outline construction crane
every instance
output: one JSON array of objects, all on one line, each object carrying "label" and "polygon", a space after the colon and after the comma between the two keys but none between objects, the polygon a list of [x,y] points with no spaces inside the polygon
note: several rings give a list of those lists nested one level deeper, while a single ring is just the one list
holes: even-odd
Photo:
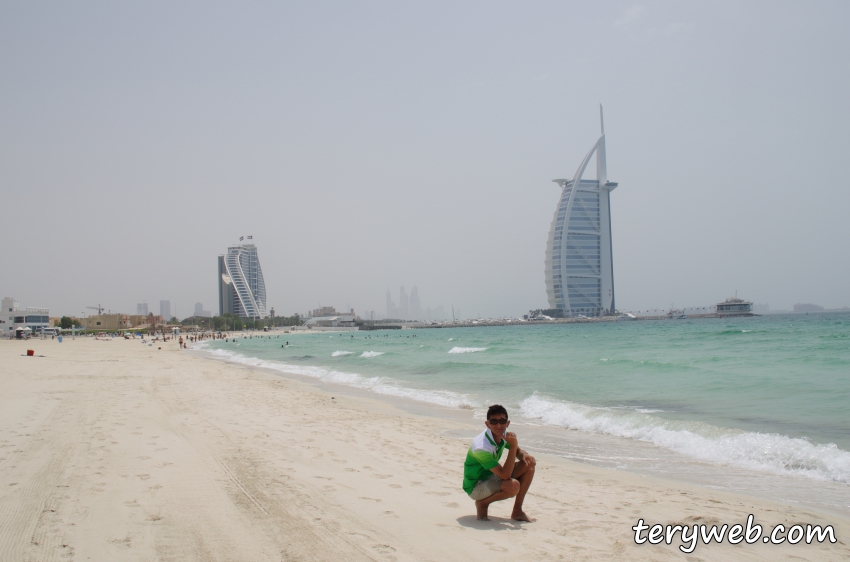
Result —
[{"label": "construction crane", "polygon": [[96,306],[88,306],[85,308],[89,309],[93,309],[98,311],[98,315],[102,315],[105,308],[101,306],[99,304]]}]

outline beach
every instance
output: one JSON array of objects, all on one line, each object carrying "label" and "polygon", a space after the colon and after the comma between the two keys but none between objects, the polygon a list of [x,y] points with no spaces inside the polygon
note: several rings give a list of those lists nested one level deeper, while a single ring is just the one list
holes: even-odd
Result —
[{"label": "beach", "polygon": [[[470,441],[454,436],[471,430],[466,420],[416,414],[375,398],[341,392],[263,369],[204,358],[171,342],[145,345],[138,340],[75,338],[0,342],[3,393],[0,402],[0,560],[466,560],[472,558],[507,560],[531,556],[540,560],[628,559],[633,560],[847,560],[850,522],[844,515],[622,471],[611,470],[535,452],[539,467],[524,508],[537,522],[520,523],[509,520],[511,500],[491,506],[491,522],[476,522],[473,502],[461,491],[462,463]],[[678,544],[635,544],[633,527],[640,518],[651,524],[745,524],[749,514],[766,529],[778,524],[833,525],[838,542],[786,544],[698,544],[691,554],[680,552]]]}]

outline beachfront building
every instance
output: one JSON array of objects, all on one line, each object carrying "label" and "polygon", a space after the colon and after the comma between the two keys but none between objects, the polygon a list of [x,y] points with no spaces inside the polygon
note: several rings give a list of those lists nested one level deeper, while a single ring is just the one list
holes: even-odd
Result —
[{"label": "beachfront building", "polygon": [[147,329],[159,325],[164,325],[165,321],[161,315],[154,315],[150,313],[146,315],[132,315],[117,313],[103,314],[93,315],[77,320],[84,329],[94,331],[106,331],[108,332],[135,329]]},{"label": "beachfront building", "polygon": [[264,280],[257,253],[257,247],[253,244],[242,244],[229,247],[227,254],[218,255],[219,293],[219,307],[220,315],[228,313],[244,318],[261,319],[267,317],[266,306],[266,296]]},{"label": "beachfront building", "polygon": [[[553,180],[563,190],[553,217],[547,243],[544,266],[546,290],[550,309],[558,309],[564,317],[584,316],[596,316],[615,313],[610,207],[610,192],[619,185],[608,181],[606,159],[604,125],[600,106],[601,135],[581,163],[571,180],[561,179]],[[596,179],[584,179],[583,175],[589,162],[596,155]]]},{"label": "beachfront building", "polygon": [[51,327],[48,308],[34,307],[21,307],[18,300],[10,297],[4,297],[2,300],[2,312],[0,312],[0,333],[5,337],[15,337],[18,331],[25,331],[33,335],[39,333],[46,328]]},{"label": "beachfront building", "polygon": [[357,318],[354,314],[350,315],[324,316],[311,318],[306,321],[304,325],[308,329],[312,329],[315,327],[327,328],[332,327],[355,327]]},{"label": "beachfront building", "polygon": [[735,296],[724,301],[716,305],[716,314],[722,317],[729,316],[753,316],[753,303],[739,298]]}]

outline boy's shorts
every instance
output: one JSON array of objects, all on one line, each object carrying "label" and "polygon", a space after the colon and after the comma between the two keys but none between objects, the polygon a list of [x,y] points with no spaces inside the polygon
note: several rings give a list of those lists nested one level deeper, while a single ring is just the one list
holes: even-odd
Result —
[{"label": "boy's shorts", "polygon": [[494,474],[487,479],[479,481],[469,495],[474,500],[478,501],[486,498],[500,491],[502,480]]}]

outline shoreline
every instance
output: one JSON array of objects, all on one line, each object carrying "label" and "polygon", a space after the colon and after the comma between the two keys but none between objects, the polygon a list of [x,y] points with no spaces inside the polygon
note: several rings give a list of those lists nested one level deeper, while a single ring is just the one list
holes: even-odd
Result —
[{"label": "shoreline", "polygon": [[[621,472],[771,501],[779,501],[850,519],[850,487],[837,482],[813,479],[800,475],[779,473],[709,461],[684,455],[642,440],[570,429],[520,417],[513,419],[513,426],[524,433],[528,446],[558,458],[592,467]],[[413,414],[465,424],[465,429],[458,428],[444,435],[469,441],[480,431],[481,422],[474,416],[480,408],[454,406],[400,394],[377,392],[373,389],[287,370],[299,368],[273,359],[260,359],[229,350],[227,355],[215,354],[212,349],[191,349],[202,359],[222,362],[232,366],[256,369],[273,376],[286,378],[310,385],[326,393],[347,395],[380,402]],[[625,466],[608,456],[615,452],[619,456],[633,459]],[[230,353],[234,353],[248,361],[236,360]]]},{"label": "shoreline", "polygon": [[[0,552],[8,559],[42,559],[64,554],[77,559],[144,560],[279,559],[458,560],[483,555],[498,561],[531,555],[539,559],[682,559],[676,545],[634,545],[632,527],[640,517],[651,523],[743,523],[750,512],[761,525],[799,522],[834,526],[839,542],[807,545],[699,545],[693,555],[705,560],[774,560],[792,556],[812,560],[849,558],[850,519],[796,506],[582,464],[549,455],[538,455],[539,470],[526,502],[526,511],[539,519],[535,524],[508,521],[509,501],[493,505],[491,523],[476,522],[472,504],[459,487],[467,440],[445,436],[449,432],[468,429],[468,423],[412,413],[375,398],[328,392],[312,384],[242,365],[212,360],[179,350],[173,341],[151,348],[132,340],[99,341],[85,340],[0,342],[5,393],[0,399],[0,428],[4,447],[0,456]],[[28,347],[45,357],[20,357]]]}]

